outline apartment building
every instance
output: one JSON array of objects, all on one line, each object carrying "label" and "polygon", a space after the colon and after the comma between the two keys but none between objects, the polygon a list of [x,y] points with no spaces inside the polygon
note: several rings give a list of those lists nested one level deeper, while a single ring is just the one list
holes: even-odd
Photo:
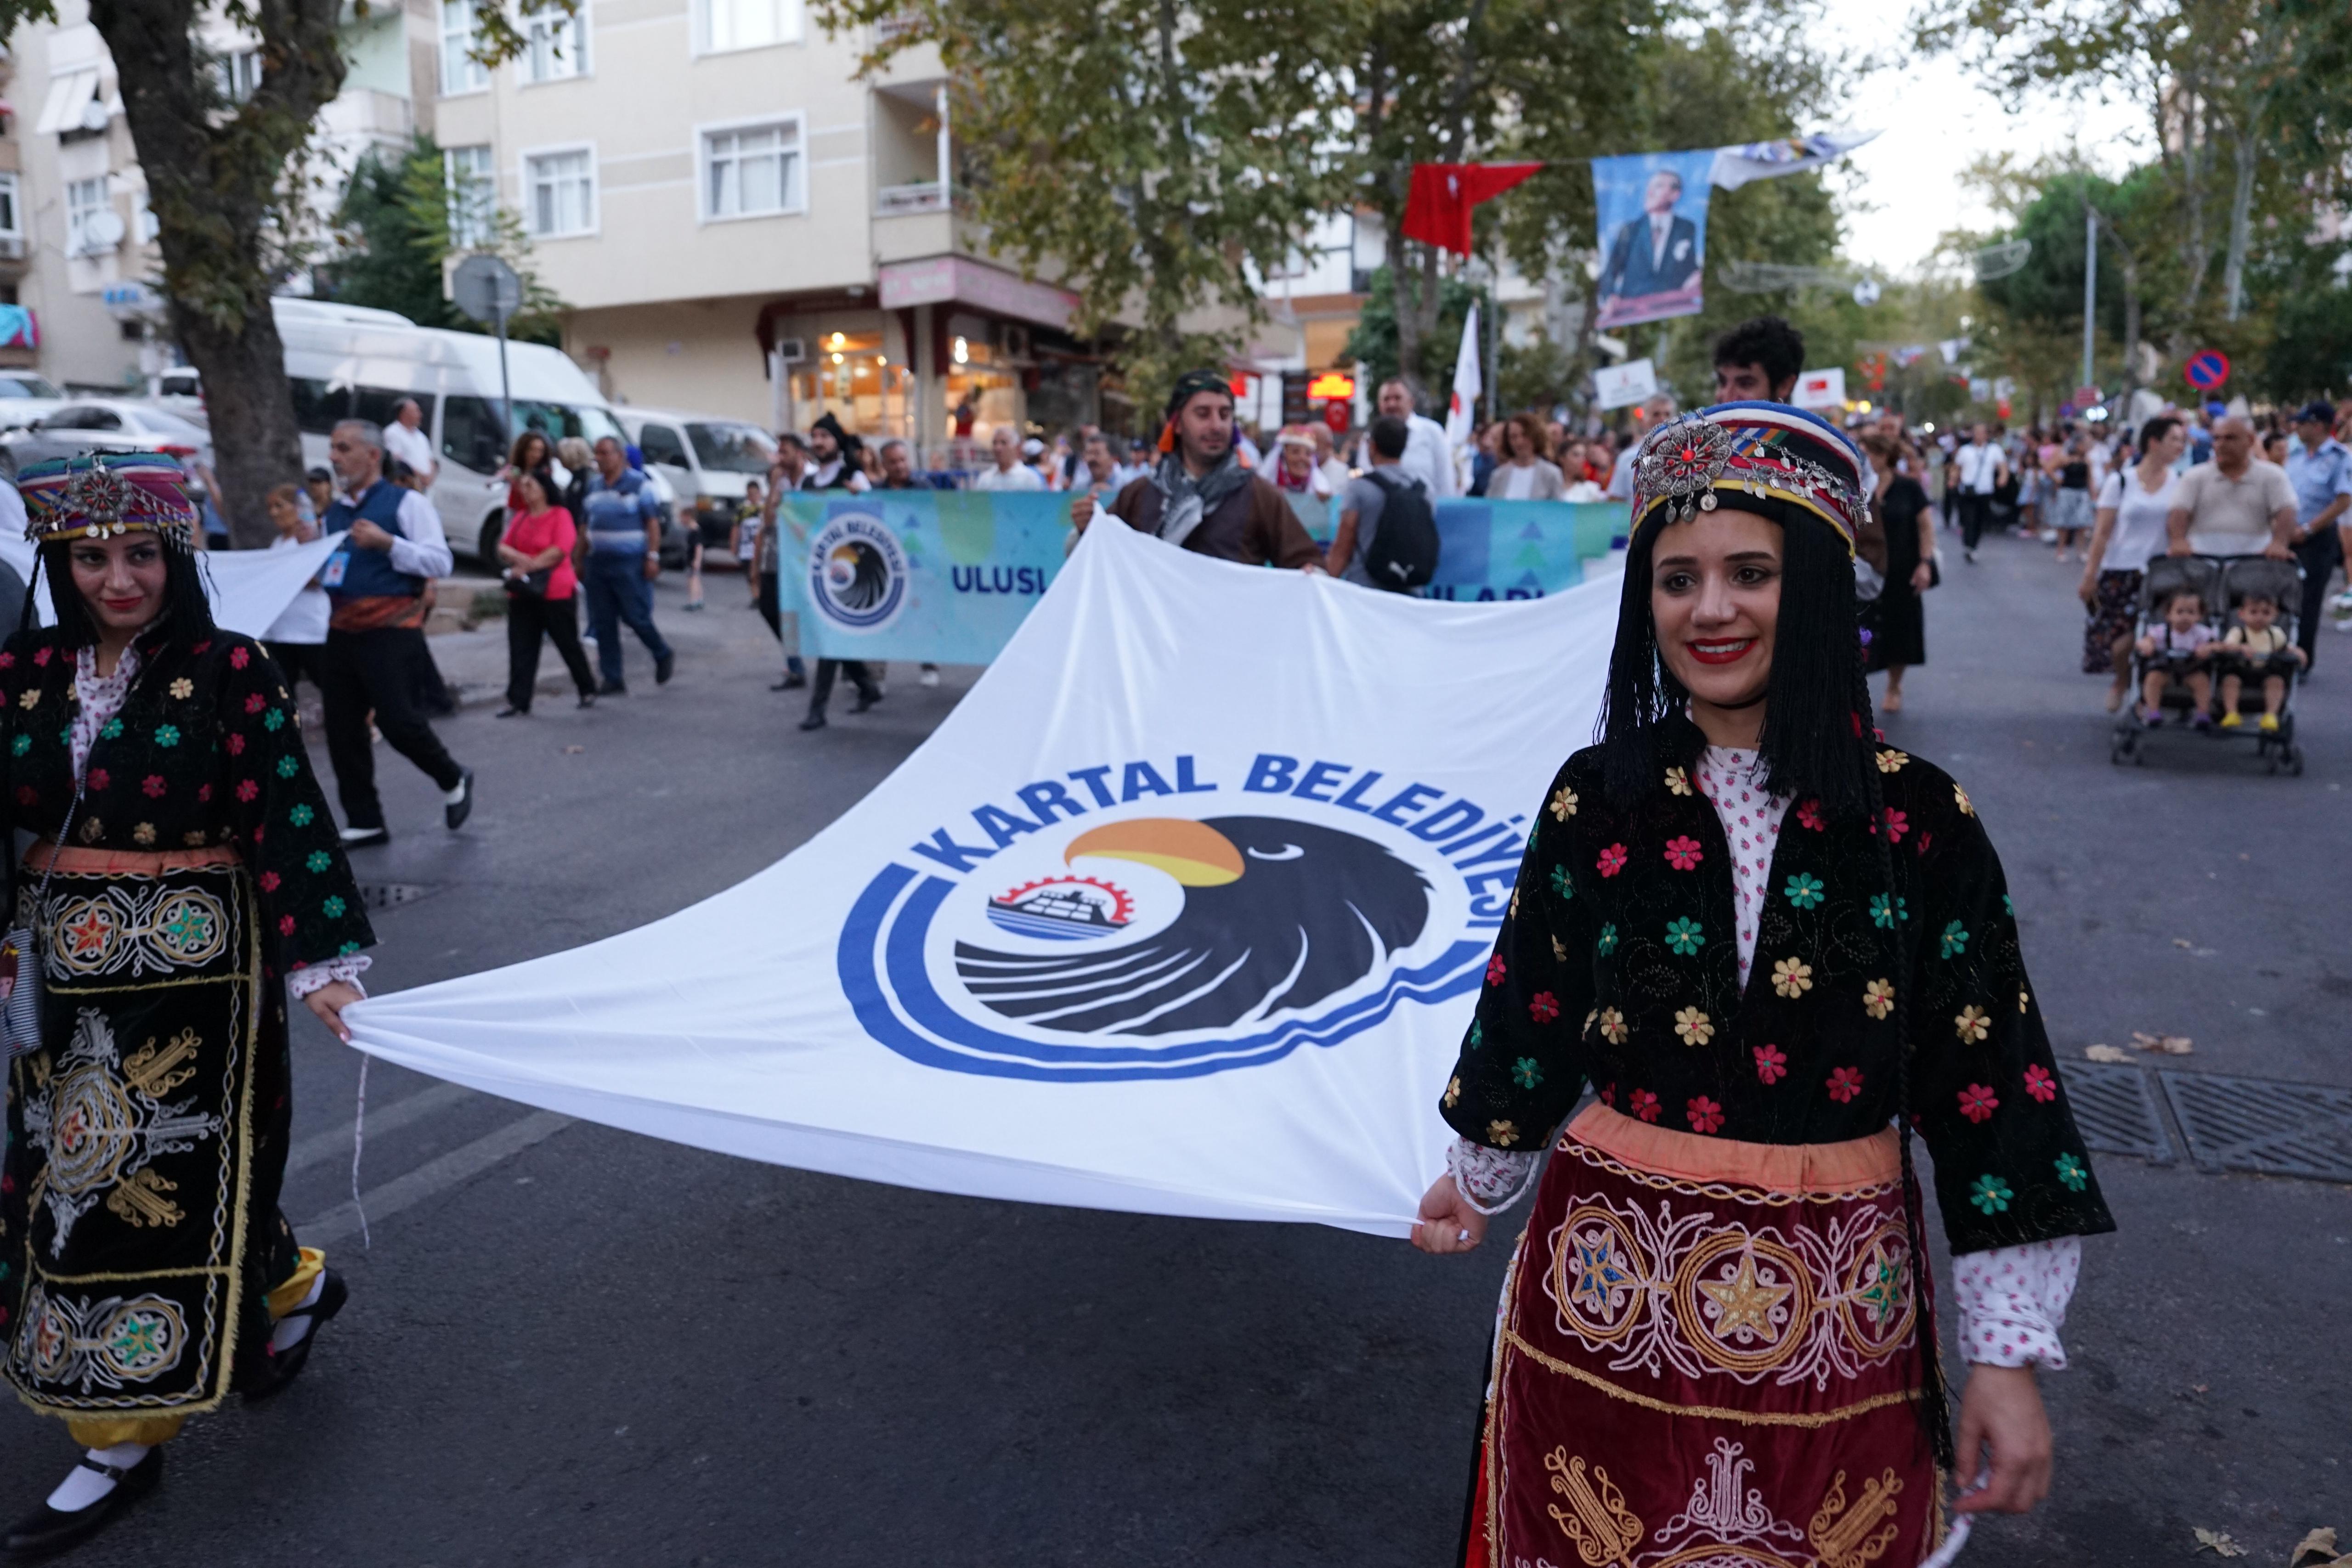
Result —
[{"label": "apartment building", "polygon": [[1075,298],[982,257],[954,199],[954,153],[946,86],[934,59],[912,56],[879,81],[856,79],[864,37],[827,37],[799,0],[583,0],[576,15],[530,18],[530,48],[514,62],[488,70],[467,57],[475,23],[473,0],[442,0],[436,122],[457,210],[479,214],[493,199],[517,213],[532,238],[532,266],[568,306],[563,344],[616,402],[704,411],[801,428],[829,411],[855,432],[912,437],[929,452],[959,434],[982,437],[996,423],[1093,418],[1098,406],[1094,357],[1067,333]]},{"label": "apartment building", "polygon": [[[0,302],[26,311],[26,332],[38,346],[0,346],[0,365],[34,369],[61,385],[131,388],[177,361],[166,336],[146,183],[123,112],[116,64],[89,18],[88,0],[58,0],[56,21],[20,25],[8,41],[6,95],[20,112],[7,114],[0,139]],[[351,8],[341,32],[349,68],[341,95],[322,110],[315,144],[316,202],[322,214],[333,210],[349,170],[367,149],[404,147],[432,107],[437,68],[437,13],[434,0],[411,0],[410,5]],[[260,58],[255,40],[215,24],[205,40],[218,56],[224,92],[233,99],[248,95],[258,83]],[[0,312],[0,340],[16,318]]]}]

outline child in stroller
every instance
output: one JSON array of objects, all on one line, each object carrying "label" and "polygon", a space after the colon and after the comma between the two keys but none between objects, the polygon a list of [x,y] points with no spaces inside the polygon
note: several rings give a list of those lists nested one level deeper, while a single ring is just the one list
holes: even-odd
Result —
[{"label": "child in stroller", "polygon": [[2260,589],[2250,590],[2240,601],[2236,624],[2223,635],[2214,653],[2221,671],[2221,729],[2239,729],[2244,721],[2238,706],[2244,679],[2260,676],[2264,706],[2258,727],[2264,733],[2277,733],[2289,681],[2304,667],[2305,655],[2277,623],[2279,606],[2274,597]]},{"label": "child in stroller", "polygon": [[2149,629],[2135,646],[2143,666],[2141,722],[2152,729],[2164,724],[2162,699],[2167,685],[2175,678],[2185,680],[2193,701],[2193,727],[2200,731],[2212,729],[2210,649],[2218,635],[2205,622],[2202,597],[2195,588],[2183,587],[2171,593],[2163,608],[2163,622]]}]

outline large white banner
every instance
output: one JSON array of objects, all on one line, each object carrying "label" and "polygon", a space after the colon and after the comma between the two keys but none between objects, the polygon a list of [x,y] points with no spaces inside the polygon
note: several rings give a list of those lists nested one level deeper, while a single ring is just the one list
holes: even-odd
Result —
[{"label": "large white banner", "polygon": [[765,873],[663,921],[582,948],[358,1004],[347,1016],[361,1049],[409,1068],[544,1108],[745,1157],[948,1192],[1167,1214],[1322,1222],[1402,1236],[1450,1137],[1436,1111],[1542,791],[1561,760],[1590,737],[1615,617],[1613,577],[1536,601],[1459,604],[1392,596],[1318,577],[1208,561],[1123,528],[1097,528],[963,703],[899,768],[842,818]]},{"label": "large white banner", "polygon": [[[287,549],[204,553],[200,571],[207,581],[215,622],[224,628],[259,639],[322,567],[339,542],[330,537]],[[25,581],[31,581],[37,548],[20,536],[0,539],[0,556]],[[36,610],[44,623],[54,619],[46,576],[37,590]]]}]

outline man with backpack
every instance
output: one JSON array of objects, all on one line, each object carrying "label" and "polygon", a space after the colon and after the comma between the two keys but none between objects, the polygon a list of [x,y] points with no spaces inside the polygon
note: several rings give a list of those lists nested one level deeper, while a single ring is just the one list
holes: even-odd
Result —
[{"label": "man with backpack", "polygon": [[1339,517],[1328,559],[1328,570],[1348,581],[1391,591],[1405,592],[1430,582],[1437,563],[1438,539],[1429,497],[1420,478],[1406,474],[1401,465],[1412,434],[1404,419],[1384,413],[1373,420],[1368,432],[1371,465],[1367,474],[1350,481],[1341,497]]},{"label": "man with backpack", "polygon": [[[1276,486],[1240,465],[1234,448],[1234,397],[1223,371],[1198,369],[1180,378],[1169,401],[1159,460],[1151,471],[1124,486],[1107,510],[1133,529],[1152,535],[1181,549],[1245,564],[1322,570],[1323,555]],[[1096,512],[1091,493],[1074,497],[1071,521],[1082,533]]]}]

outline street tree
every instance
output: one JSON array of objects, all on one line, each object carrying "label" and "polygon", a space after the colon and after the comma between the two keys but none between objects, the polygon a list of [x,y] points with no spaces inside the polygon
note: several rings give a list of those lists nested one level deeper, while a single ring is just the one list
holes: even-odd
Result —
[{"label": "street tree", "polygon": [[[301,469],[299,435],[269,298],[315,252],[313,131],[319,110],[338,94],[347,70],[337,31],[343,0],[91,0],[88,16],[117,63],[121,98],[148,187],[172,332],[203,378],[223,496],[217,498],[238,545],[264,545],[273,534],[263,503],[268,489]],[[248,96],[232,99],[209,37],[220,27],[257,42],[261,75]],[[479,0],[476,55],[490,64],[522,47],[524,37],[499,0]],[[0,0],[0,37],[28,22],[55,22],[55,0]],[[543,0],[568,12],[577,0]]]},{"label": "street tree", "polygon": [[995,252],[1078,295],[1075,330],[1091,337],[1113,322],[1132,323],[1114,349],[1131,396],[1147,409],[1189,364],[1223,362],[1263,314],[1256,279],[1284,268],[1318,216],[1344,209],[1352,196],[1344,132],[1351,106],[1339,62],[1347,6],[1259,0],[1160,0],[1110,6],[1076,0],[817,0],[814,12],[829,29],[874,28],[863,69],[877,74],[911,51],[934,48],[950,76],[960,199]]}]

